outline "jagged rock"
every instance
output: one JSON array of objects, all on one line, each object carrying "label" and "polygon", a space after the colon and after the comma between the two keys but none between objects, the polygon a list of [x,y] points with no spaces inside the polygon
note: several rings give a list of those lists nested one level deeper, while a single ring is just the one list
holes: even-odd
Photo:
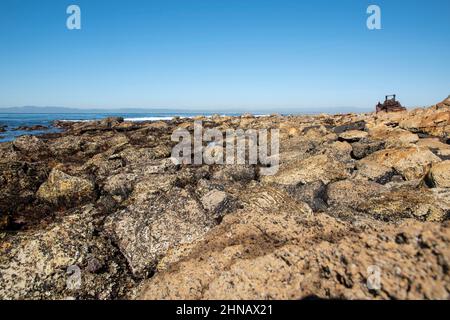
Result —
[{"label": "jagged rock", "polygon": [[82,140],[78,137],[70,136],[66,136],[68,137],[62,137],[49,142],[48,145],[50,150],[53,155],[60,156],[66,156],[73,155],[80,151],[81,151]]},{"label": "jagged rock", "polygon": [[[450,110],[445,101],[436,106],[395,113],[260,117],[249,118],[225,116],[201,118],[204,128],[229,129],[280,129],[280,164],[275,176],[264,176],[263,165],[201,165],[175,164],[169,157],[174,143],[170,136],[177,127],[193,130],[193,119],[178,118],[159,122],[130,122],[120,119],[60,124],[65,131],[36,137],[21,137],[14,142],[0,143],[0,228],[7,229],[0,233],[0,297],[101,299],[106,298],[133,298],[136,291],[143,298],[264,298],[409,298],[448,298],[450,279],[448,275],[450,198],[446,162],[450,154],[447,114]],[[74,264],[81,268],[83,283],[81,290],[67,290],[68,264]],[[382,289],[367,289],[368,266],[379,266],[382,273]],[[146,278],[137,289],[133,279]]]},{"label": "jagged rock", "polygon": [[228,196],[225,192],[217,190],[212,190],[209,192],[201,198],[201,202],[203,206],[203,208],[209,212],[211,212],[220,217],[230,200]]},{"label": "jagged rock", "polygon": [[300,202],[305,202],[310,206],[313,211],[324,211],[327,207],[325,202],[326,186],[322,181],[317,181],[303,185],[300,185],[286,188],[287,192],[296,200]]},{"label": "jagged rock", "polygon": [[17,138],[13,143],[13,147],[20,152],[24,153],[31,158],[36,158],[39,156],[41,156],[47,152],[47,147],[45,143],[40,139],[35,136],[30,136],[26,135]]},{"label": "jagged rock", "polygon": [[356,159],[361,159],[377,151],[384,149],[385,145],[385,141],[378,141],[362,140],[358,142],[356,142],[351,144],[352,148],[352,156]]},{"label": "jagged rock", "polygon": [[433,108],[419,110],[413,115],[407,118],[400,122],[399,126],[404,129],[414,132],[419,133],[426,133],[433,136],[442,137],[448,137],[450,133],[450,112],[449,107],[437,110]]},{"label": "jagged rock", "polygon": [[389,188],[376,183],[367,181],[343,180],[329,185],[327,189],[327,201],[329,206],[328,211],[331,215],[345,219],[356,220],[359,214],[384,221],[396,221],[407,218],[413,218],[425,221],[441,221],[445,220],[448,212],[447,203],[443,203],[439,202],[434,194],[427,189],[413,189],[407,186],[402,186],[398,188]]},{"label": "jagged rock", "polygon": [[385,190],[383,186],[377,183],[370,181],[342,180],[343,181],[334,182],[327,186],[326,196],[327,202],[329,206],[334,206],[353,207],[359,205],[360,202],[366,200],[371,197],[378,195]]},{"label": "jagged rock", "polygon": [[40,186],[36,196],[40,199],[55,205],[70,207],[74,205],[88,202],[96,198],[95,185],[90,181],[83,178],[71,176],[57,169],[53,169],[50,174],[47,181]]},{"label": "jagged rock", "polygon": [[435,187],[444,188],[450,188],[450,160],[446,160],[439,163],[435,163],[431,168],[429,175],[430,179]]},{"label": "jagged rock", "polygon": [[383,124],[370,129],[369,132],[369,136],[371,140],[382,141],[385,143],[386,148],[390,148],[407,146],[414,143],[418,142],[419,138],[418,135],[402,129],[398,128],[391,128]]},{"label": "jagged rock", "polygon": [[270,176],[262,176],[261,181],[265,183],[273,183],[283,185],[289,185],[293,186],[301,184],[305,184],[317,181],[321,181],[326,184],[332,181],[348,178],[349,174],[344,164],[333,159],[326,155],[317,155],[303,160],[287,164],[284,168],[282,165],[276,175]]},{"label": "jagged rock", "polygon": [[355,142],[367,137],[368,135],[368,133],[364,131],[356,130],[350,130],[339,134],[338,137],[343,140],[346,141],[351,142]]},{"label": "jagged rock", "polygon": [[13,131],[37,131],[41,130],[41,131],[45,130],[49,130],[49,127],[41,125],[33,125],[31,126],[20,126],[13,129]]},{"label": "jagged rock", "polygon": [[421,147],[405,147],[403,148],[396,148],[381,150],[374,153],[359,161],[364,162],[375,162],[382,165],[393,168],[407,180],[412,180],[422,178],[426,175],[432,164],[442,161],[441,159],[432,153],[429,149]]},{"label": "jagged rock", "polygon": [[[0,299],[63,299],[71,297],[85,299],[110,299],[119,297],[125,294],[118,284],[123,283],[133,284],[117,251],[106,239],[96,235],[95,209],[91,206],[87,206],[42,230],[38,230],[7,237],[0,244]],[[86,266],[94,253],[97,260],[102,260],[104,272],[96,274],[85,272]],[[69,270],[80,271],[80,282],[70,280],[77,280],[77,274],[70,274]]]},{"label": "jagged rock", "polygon": [[[140,299],[300,299],[308,297],[350,299],[396,298],[401,299],[448,298],[446,286],[448,276],[445,270],[449,253],[450,229],[448,224],[423,223],[409,220],[398,226],[373,223],[363,228],[356,228],[353,223],[343,222],[323,214],[308,215],[299,211],[293,211],[288,201],[282,206],[266,207],[261,215],[256,211],[244,211],[225,217],[221,225],[217,226],[201,240],[169,253],[166,259],[171,263],[152,278],[147,280],[138,288],[136,297]],[[383,274],[380,290],[369,290],[368,280],[374,267]],[[265,202],[264,198],[256,202]]]},{"label": "jagged rock", "polygon": [[439,139],[435,138],[427,138],[425,139],[420,139],[417,144],[418,146],[425,147],[429,148],[430,150],[443,160],[450,160],[450,145],[440,142]]},{"label": "jagged rock", "polygon": [[322,153],[339,162],[347,163],[349,162],[353,162],[352,156],[352,145],[345,141],[336,141],[326,145],[323,150]]},{"label": "jagged rock", "polygon": [[220,166],[219,170],[213,173],[212,179],[222,180],[242,182],[248,182],[255,179],[256,174],[255,173],[255,167],[248,165],[224,165]]},{"label": "jagged rock", "polygon": [[360,131],[364,131],[366,127],[366,122],[364,121],[356,121],[358,122],[349,123],[342,125],[334,127],[333,131],[337,134],[340,134],[347,131],[357,130]]},{"label": "jagged rock", "polygon": [[204,212],[201,206],[190,193],[182,189],[175,188],[168,192],[162,192],[139,203],[131,206],[108,217],[106,224],[106,228],[127,260],[132,271],[135,276],[142,277],[155,268],[158,262],[167,252],[172,247],[191,242],[205,235],[207,231],[217,223],[213,216]]},{"label": "jagged rock", "polygon": [[392,167],[388,167],[378,163],[370,161],[363,162],[358,162],[356,165],[356,170],[353,175],[356,180],[360,179],[365,180],[373,181],[381,184],[385,184],[389,182],[393,177],[396,173]]},{"label": "jagged rock", "polygon": [[122,173],[110,177],[106,180],[102,190],[113,196],[117,196],[122,200],[128,198],[134,187],[134,185],[137,179],[137,175],[132,173]]}]

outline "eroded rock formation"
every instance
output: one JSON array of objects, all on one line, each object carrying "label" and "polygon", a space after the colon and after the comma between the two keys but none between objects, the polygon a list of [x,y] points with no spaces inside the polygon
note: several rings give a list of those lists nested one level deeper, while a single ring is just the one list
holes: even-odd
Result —
[{"label": "eroded rock formation", "polygon": [[[198,165],[176,164],[170,160],[172,147],[171,134],[177,128],[193,129],[193,119],[134,123],[118,118],[76,123],[58,122],[65,131],[41,136],[24,136],[0,146],[0,298],[55,299],[67,298],[92,299],[142,298],[149,299],[300,299],[313,296],[322,298],[405,299],[448,299],[450,295],[450,225],[448,220],[450,212],[450,105],[448,99],[432,107],[393,113],[297,116],[230,117],[226,116],[196,117],[206,128],[229,129],[280,129],[280,165],[275,176],[260,175],[260,165]],[[381,288],[374,289],[367,285],[372,267],[380,271]],[[74,270],[79,270],[80,282],[74,281]]]}]

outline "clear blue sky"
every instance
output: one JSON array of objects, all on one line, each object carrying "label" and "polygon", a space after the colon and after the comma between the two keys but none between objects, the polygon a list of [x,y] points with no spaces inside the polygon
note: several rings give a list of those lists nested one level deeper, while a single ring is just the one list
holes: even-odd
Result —
[{"label": "clear blue sky", "polygon": [[[412,106],[433,104],[450,94],[450,0],[371,0],[316,0],[307,2],[295,0],[59,0],[0,0],[0,107],[29,105],[106,108],[129,107],[160,107],[217,109],[238,108],[242,110],[280,110],[284,108],[313,108],[320,110],[329,107],[371,107],[386,94],[397,93],[404,105]],[[382,10],[382,30],[372,32],[366,28],[366,10],[369,4],[378,4]],[[66,29],[66,7],[71,4],[80,5],[82,12],[82,30],[72,31]]]}]

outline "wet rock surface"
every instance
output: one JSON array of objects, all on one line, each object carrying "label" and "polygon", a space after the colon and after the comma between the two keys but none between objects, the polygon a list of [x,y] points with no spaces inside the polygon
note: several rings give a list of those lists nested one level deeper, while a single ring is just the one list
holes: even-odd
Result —
[{"label": "wet rock surface", "polygon": [[[0,146],[0,298],[17,299],[300,299],[309,297],[359,299],[450,299],[450,186],[449,165],[450,103],[446,100],[434,106],[395,113],[254,117],[249,114],[238,117],[225,116],[199,117],[205,128],[230,129],[280,129],[280,163],[275,175],[263,175],[263,164],[192,165],[170,160],[172,147],[171,133],[183,127],[193,133],[193,119],[132,123],[116,117],[90,122],[57,122],[64,132],[39,136],[24,136]],[[380,286],[373,286],[372,270],[380,273]]]}]

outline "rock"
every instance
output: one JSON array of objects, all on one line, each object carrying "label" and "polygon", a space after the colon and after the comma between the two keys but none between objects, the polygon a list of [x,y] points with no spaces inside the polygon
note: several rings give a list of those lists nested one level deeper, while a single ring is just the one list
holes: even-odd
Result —
[{"label": "rock", "polygon": [[367,137],[368,135],[368,133],[364,131],[356,130],[348,130],[350,131],[346,131],[338,135],[339,139],[350,142],[355,142]]},{"label": "rock", "polygon": [[450,160],[446,160],[438,163],[434,163],[429,173],[429,178],[431,181],[434,187],[443,188],[450,188]]},{"label": "rock", "polygon": [[287,164],[286,166],[280,166],[278,173],[272,176],[262,176],[261,181],[265,183],[271,183],[294,186],[301,184],[308,184],[317,181],[321,181],[326,184],[330,182],[347,178],[349,174],[344,164],[333,159],[326,155],[317,155],[303,160]]},{"label": "rock", "polygon": [[50,203],[54,205],[70,207],[71,206],[88,202],[93,200],[96,198],[95,185],[89,180],[82,178],[71,176],[57,169],[53,169],[50,174],[47,181],[41,185],[36,195],[39,199]]},{"label": "rock", "polygon": [[442,204],[438,201],[435,195],[427,189],[413,189],[407,186],[401,186],[395,189],[386,187],[379,184],[367,181],[343,180],[329,185],[327,189],[327,202],[329,206],[328,213],[339,218],[352,220],[357,219],[358,215],[362,215],[383,221],[398,221],[407,218],[414,218],[423,221],[443,221],[446,217],[447,213],[447,203]]},{"label": "rock", "polygon": [[337,134],[340,134],[347,131],[354,131],[352,130],[364,131],[366,127],[366,125],[365,121],[356,121],[358,122],[349,123],[342,125],[341,125],[334,127],[333,131]]},{"label": "rock", "polygon": [[136,183],[132,193],[130,197],[132,202],[136,204],[140,204],[145,203],[156,195],[167,193],[176,186],[180,178],[175,175],[160,174],[162,175],[155,175],[145,178],[140,181]]},{"label": "rock", "polygon": [[398,128],[391,128],[383,124],[370,129],[369,132],[369,136],[371,140],[379,141],[383,141],[388,149],[389,148],[408,146],[417,142],[418,142],[419,138],[417,134],[409,132],[409,131]]},{"label": "rock", "polygon": [[[121,119],[59,124],[65,130],[36,137],[22,137],[12,142],[0,143],[0,221],[0,286],[0,299],[125,299],[134,298],[241,299],[300,299],[314,297],[340,299],[445,299],[449,297],[448,257],[450,253],[450,188],[447,183],[449,140],[445,114],[450,109],[444,102],[436,106],[395,113],[260,117],[202,117],[204,128],[229,129],[280,129],[280,163],[274,176],[264,176],[263,165],[208,165],[174,164],[169,157],[174,143],[170,136],[177,127],[193,130],[193,119],[178,118],[159,122],[125,122]],[[381,268],[382,288],[368,290],[367,284],[372,266]],[[73,277],[81,271],[82,288],[73,288]],[[406,126],[411,119],[420,124],[416,128]]]},{"label": "rock", "polygon": [[385,145],[385,141],[376,141],[364,140],[364,139],[357,142],[351,144],[352,148],[352,156],[356,159],[361,159],[377,151],[384,149]]},{"label": "rock", "polygon": [[213,173],[212,177],[213,179],[230,181],[243,182],[249,183],[248,182],[255,179],[255,167],[248,165],[221,165],[219,170]]},{"label": "rock", "polygon": [[400,122],[399,125],[402,128],[413,132],[420,133],[425,133],[433,136],[440,137],[448,137],[450,132],[450,110],[445,107],[443,109],[429,108],[420,110],[414,114]]},{"label": "rock", "polygon": [[392,167],[388,167],[378,163],[370,161],[363,162],[359,162],[355,165],[357,170],[354,173],[354,177],[357,181],[359,179],[372,181],[376,182],[380,184],[385,184],[391,181],[396,173]]},{"label": "rock", "polygon": [[211,212],[220,217],[224,210],[227,205],[227,202],[229,202],[229,198],[227,194],[225,192],[217,190],[212,190],[209,192],[201,198],[201,202],[203,206],[203,207],[206,211]]},{"label": "rock", "polygon": [[375,162],[384,165],[384,166],[393,168],[407,180],[411,180],[423,178],[427,173],[433,163],[441,162],[440,158],[435,155],[427,148],[415,147],[406,147],[402,148],[396,148],[381,150],[374,153],[359,161],[364,162]]},{"label": "rock", "polygon": [[[408,220],[397,226],[374,223],[359,229],[349,222],[343,222],[321,213],[310,216],[287,208],[294,204],[285,202],[284,206],[266,207],[263,214],[253,211],[242,211],[237,214],[227,215],[224,220],[201,240],[169,254],[165,259],[171,261],[170,255],[174,255],[174,262],[150,279],[144,281],[135,294],[137,299],[304,299],[312,296],[325,299],[384,299],[395,298],[400,299],[447,298],[445,266],[449,252],[450,235],[449,226]],[[367,280],[373,268],[379,268],[383,275],[382,290],[368,290]],[[401,235],[405,241],[399,241]],[[265,197],[258,202],[264,202]]]},{"label": "rock", "polygon": [[347,163],[352,162],[353,162],[352,155],[352,145],[345,141],[335,141],[326,145],[325,146],[322,152],[322,153],[339,162]]},{"label": "rock", "polygon": [[129,196],[133,189],[135,183],[137,179],[137,175],[132,173],[121,173],[107,178],[103,187],[103,190],[113,196],[117,196],[121,200],[125,200]]},{"label": "rock", "polygon": [[2,220],[1,229],[9,228],[10,225],[15,226],[21,225],[23,226],[32,224],[39,221],[43,217],[49,214],[40,210],[39,206],[34,205],[35,193],[39,187],[47,178],[47,171],[45,167],[42,163],[33,163],[8,161],[5,163],[0,162],[0,191],[2,195],[0,198],[0,216]]},{"label": "rock", "polygon": [[[103,238],[97,236],[94,217],[96,212],[92,207],[88,206],[50,225],[47,229],[21,233],[15,236],[8,236],[0,243],[0,299],[64,299],[70,297],[85,299],[113,299],[124,295],[124,289],[133,283],[116,249]],[[104,272],[93,274],[86,272],[92,270],[92,262],[91,253],[95,254],[98,258],[104,261],[103,266]]]},{"label": "rock", "polygon": [[154,269],[159,261],[171,247],[192,242],[206,234],[217,222],[212,216],[205,213],[201,206],[190,193],[182,189],[173,188],[170,192],[160,194],[140,203],[129,207],[112,215],[107,218],[106,229],[117,244],[120,250],[126,258],[134,275],[138,277],[143,277]]},{"label": "rock", "polygon": [[82,141],[79,137],[68,136],[66,137],[62,137],[49,142],[48,145],[51,153],[56,156],[61,157],[72,156],[76,154],[77,152],[81,151]]},{"label": "rock", "polygon": [[429,148],[430,150],[443,160],[450,160],[450,145],[440,142],[439,139],[435,138],[427,138],[425,139],[420,139],[417,143],[418,146],[425,147]]},{"label": "rock", "polygon": [[335,182],[327,186],[326,196],[327,202],[329,206],[336,206],[353,207],[359,205],[359,202],[366,200],[371,197],[373,197],[381,193],[385,190],[383,186],[377,183],[369,181],[344,180]]},{"label": "rock", "polygon": [[27,135],[19,137],[13,142],[13,148],[19,151],[20,152],[28,154],[26,155],[32,157],[36,157],[37,155],[41,155],[47,151],[47,147],[43,141],[35,136],[30,136]]},{"label": "rock", "polygon": [[112,127],[116,125],[120,124],[124,121],[123,117],[109,117],[104,119],[99,122],[99,125],[103,127]]},{"label": "rock", "polygon": [[13,129],[13,131],[38,131],[49,130],[49,127],[41,125],[35,125],[31,126],[20,126]]},{"label": "rock", "polygon": [[300,185],[286,188],[287,192],[296,200],[300,202],[304,202],[308,204],[314,212],[319,211],[324,211],[327,206],[325,202],[326,186],[322,181],[316,181],[304,185]]}]

